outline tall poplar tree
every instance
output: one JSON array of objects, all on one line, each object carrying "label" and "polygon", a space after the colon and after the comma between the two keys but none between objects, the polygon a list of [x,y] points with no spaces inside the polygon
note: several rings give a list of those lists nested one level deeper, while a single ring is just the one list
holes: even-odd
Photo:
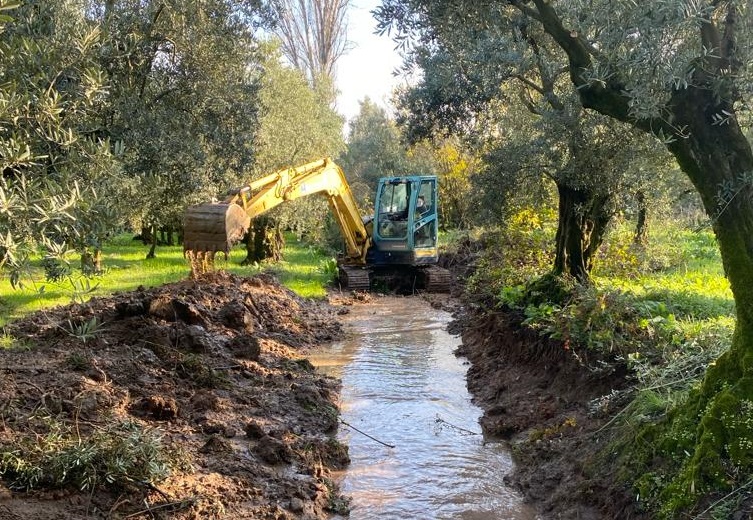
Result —
[{"label": "tall poplar tree", "polygon": [[303,72],[312,85],[324,77],[333,83],[335,78],[335,64],[347,49],[347,33],[346,14],[351,0],[278,0],[278,23],[276,31],[282,42],[282,52],[295,68]]}]

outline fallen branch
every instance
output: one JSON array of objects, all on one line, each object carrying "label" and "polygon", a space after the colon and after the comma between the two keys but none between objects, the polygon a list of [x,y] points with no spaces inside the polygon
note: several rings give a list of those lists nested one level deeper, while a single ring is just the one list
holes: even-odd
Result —
[{"label": "fallen branch", "polygon": [[703,511],[698,515],[693,517],[693,520],[697,520],[702,518],[706,513],[710,511],[714,508],[719,504],[725,501],[731,497],[745,490],[753,484],[753,478],[751,480],[739,487],[735,489],[723,497],[711,504],[708,508]]},{"label": "fallen branch", "polygon": [[344,425],[361,434],[387,447],[391,448],[395,448],[396,446],[384,442],[362,431],[339,418],[339,422]]},{"label": "fallen branch", "polygon": [[147,508],[128,515],[123,518],[128,519],[137,517],[147,513],[151,515],[152,512],[168,508],[174,508],[173,511],[177,511],[192,505],[196,502],[197,498],[193,497],[192,498],[179,500],[148,507]]},{"label": "fallen branch", "polygon": [[472,431],[458,426],[451,423],[443,419],[437,414],[435,421],[437,423],[446,425],[456,430],[465,435],[481,435],[481,433]]},{"label": "fallen branch", "polygon": [[[150,482],[140,482],[143,486],[157,493],[165,500],[169,502],[172,498],[168,495],[166,493]],[[190,499],[193,500],[195,499]]]},{"label": "fallen branch", "polygon": [[215,367],[211,367],[212,370],[219,370],[217,371],[226,370],[240,369],[244,367],[243,366],[239,364],[235,364],[233,365],[221,366]]}]

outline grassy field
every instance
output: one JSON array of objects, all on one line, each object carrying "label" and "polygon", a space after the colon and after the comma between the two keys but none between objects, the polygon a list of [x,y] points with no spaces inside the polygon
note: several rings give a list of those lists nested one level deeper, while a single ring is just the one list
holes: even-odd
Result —
[{"label": "grassy field", "polygon": [[[118,236],[103,249],[103,264],[105,271],[102,275],[89,278],[75,276],[57,283],[44,282],[42,268],[34,264],[21,289],[13,289],[7,277],[0,278],[0,326],[10,320],[42,308],[67,304],[74,300],[88,299],[93,296],[104,296],[115,292],[132,290],[140,286],[151,287],[184,279],[189,276],[189,265],[183,257],[181,246],[162,246],[157,248],[157,258],[145,259],[148,248],[138,241],[133,241],[130,234]],[[331,262],[320,251],[297,240],[290,233],[287,237],[283,261],[275,265],[240,266],[246,252],[240,247],[233,250],[227,261],[219,254],[215,267],[246,277],[268,269],[275,273],[283,284],[303,297],[322,298],[326,295],[326,285],[333,275]]]},{"label": "grassy field", "polygon": [[597,264],[595,282],[605,289],[621,290],[641,298],[667,301],[675,306],[678,315],[697,319],[734,314],[734,303],[729,284],[724,274],[719,250],[711,230],[696,231],[671,225],[667,225],[654,230],[651,244],[637,262],[638,269],[622,269],[614,266],[632,237],[631,230],[621,232],[627,236],[611,237],[612,243],[623,244],[611,247],[618,259],[607,260],[604,271]]}]

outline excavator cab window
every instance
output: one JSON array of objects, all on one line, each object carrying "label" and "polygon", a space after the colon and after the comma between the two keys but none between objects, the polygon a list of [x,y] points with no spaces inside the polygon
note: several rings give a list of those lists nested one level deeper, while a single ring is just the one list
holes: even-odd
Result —
[{"label": "excavator cab window", "polygon": [[436,198],[435,193],[436,185],[433,180],[423,180],[420,185],[417,197],[414,228],[414,246],[418,248],[425,247],[432,247],[436,246],[437,240]]},{"label": "excavator cab window", "polygon": [[399,239],[407,237],[408,229],[408,222],[411,192],[411,186],[409,182],[396,179],[382,185],[378,200],[378,212],[377,223],[380,235],[384,238]]}]

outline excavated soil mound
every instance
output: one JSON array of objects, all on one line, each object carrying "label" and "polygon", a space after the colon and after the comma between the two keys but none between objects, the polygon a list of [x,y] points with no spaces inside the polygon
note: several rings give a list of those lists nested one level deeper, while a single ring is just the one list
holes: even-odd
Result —
[{"label": "excavated soil mound", "polygon": [[[300,299],[268,275],[243,278],[224,273],[211,273],[201,278],[92,300],[88,303],[39,312],[8,327],[7,333],[15,339],[15,347],[0,352],[0,455],[6,457],[6,472],[0,485],[0,519],[152,518],[318,519],[341,501],[328,478],[330,468],[342,468],[348,461],[347,449],[331,438],[337,426],[337,380],[318,375],[302,356],[305,348],[340,337],[341,330],[332,307]],[[38,474],[35,489],[25,490],[24,469],[8,470],[7,458],[24,450],[51,450],[53,444],[81,447],[111,431],[157,438],[173,469],[168,477],[151,483],[117,475],[126,462],[113,455],[109,475],[100,473],[95,486],[56,484],[50,469]],[[69,476],[94,462],[66,460]],[[157,457],[142,454],[136,469],[149,470]]]}]

